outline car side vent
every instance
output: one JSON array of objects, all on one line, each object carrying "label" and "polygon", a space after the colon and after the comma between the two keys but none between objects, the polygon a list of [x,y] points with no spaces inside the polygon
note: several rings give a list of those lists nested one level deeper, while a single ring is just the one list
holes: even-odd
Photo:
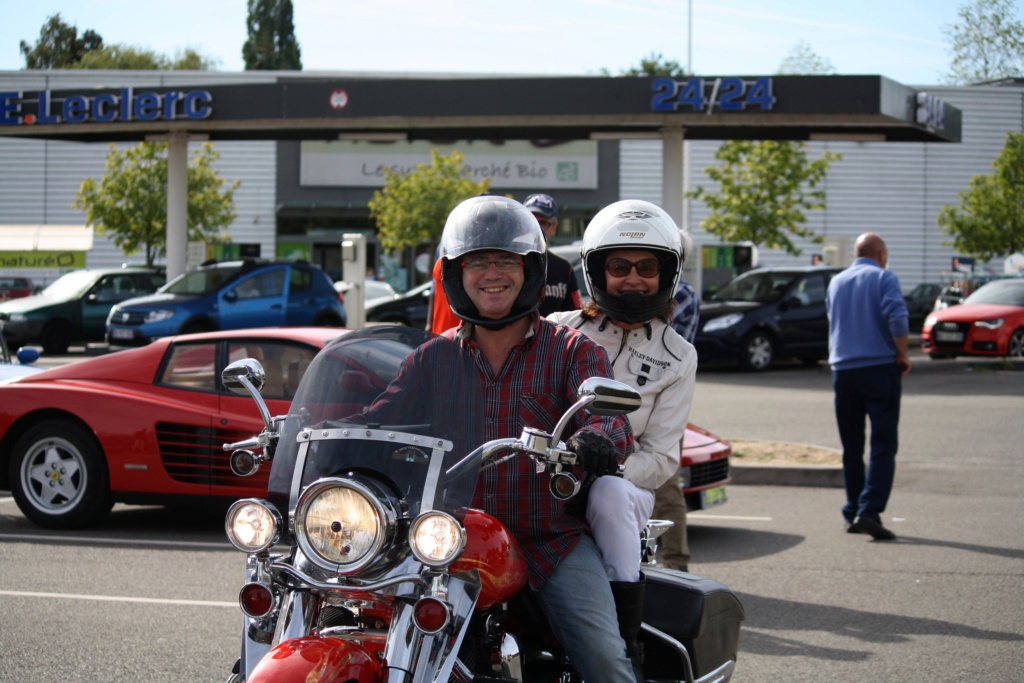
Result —
[{"label": "car side vent", "polygon": [[229,454],[222,450],[222,444],[242,440],[253,435],[239,431],[209,428],[173,423],[157,423],[156,430],[161,462],[168,475],[175,480],[183,483],[213,486],[242,486],[258,488],[265,485],[256,480],[256,476],[265,479],[269,474],[269,466],[254,477],[241,480],[230,471]]}]

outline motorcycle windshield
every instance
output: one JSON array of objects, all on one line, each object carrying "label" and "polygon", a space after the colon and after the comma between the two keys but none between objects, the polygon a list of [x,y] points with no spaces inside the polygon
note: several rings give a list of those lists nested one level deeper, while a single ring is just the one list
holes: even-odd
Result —
[{"label": "motorcycle windshield", "polygon": [[410,518],[428,509],[443,510],[461,518],[471,503],[479,472],[479,463],[468,462],[451,472],[452,466],[483,443],[484,408],[481,379],[471,356],[455,342],[417,329],[393,326],[377,326],[347,334],[329,343],[314,359],[305,372],[283,426],[271,469],[268,496],[284,512],[302,489],[324,477],[369,475],[391,486],[404,501]]}]

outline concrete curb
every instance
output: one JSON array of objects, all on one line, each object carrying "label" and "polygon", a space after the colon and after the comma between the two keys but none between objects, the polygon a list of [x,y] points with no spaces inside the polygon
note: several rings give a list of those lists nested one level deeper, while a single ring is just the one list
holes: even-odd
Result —
[{"label": "concrete curb", "polygon": [[843,488],[844,484],[842,466],[812,466],[779,464],[775,465],[755,465],[741,464],[734,461],[731,465],[732,485],[766,485]]}]

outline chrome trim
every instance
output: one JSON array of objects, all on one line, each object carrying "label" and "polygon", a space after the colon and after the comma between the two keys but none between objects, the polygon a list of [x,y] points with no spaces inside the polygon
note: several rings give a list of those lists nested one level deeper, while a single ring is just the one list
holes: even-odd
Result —
[{"label": "chrome trim", "polygon": [[726,683],[731,680],[736,664],[735,660],[728,660],[718,668],[697,680],[695,683]]},{"label": "chrome trim", "polygon": [[675,651],[679,655],[683,665],[684,681],[687,683],[695,683],[691,660],[687,648],[680,642],[666,633],[644,622],[641,625],[641,630],[656,637]]},{"label": "chrome trim", "polygon": [[291,566],[286,559],[272,564],[271,570],[282,574],[286,574],[302,583],[298,589],[314,589],[336,591],[371,592],[376,592],[389,587],[407,583],[426,585],[427,581],[419,574],[405,574],[370,583],[353,583],[350,578],[347,583],[342,583],[345,579],[322,581],[314,578]]}]

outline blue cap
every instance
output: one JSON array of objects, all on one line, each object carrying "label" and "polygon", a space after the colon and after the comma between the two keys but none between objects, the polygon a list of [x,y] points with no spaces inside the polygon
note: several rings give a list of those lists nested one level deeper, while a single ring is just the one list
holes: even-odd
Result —
[{"label": "blue cap", "polygon": [[533,194],[526,198],[524,205],[531,213],[539,213],[548,218],[557,218],[558,214],[557,205],[553,198],[545,194]]}]

